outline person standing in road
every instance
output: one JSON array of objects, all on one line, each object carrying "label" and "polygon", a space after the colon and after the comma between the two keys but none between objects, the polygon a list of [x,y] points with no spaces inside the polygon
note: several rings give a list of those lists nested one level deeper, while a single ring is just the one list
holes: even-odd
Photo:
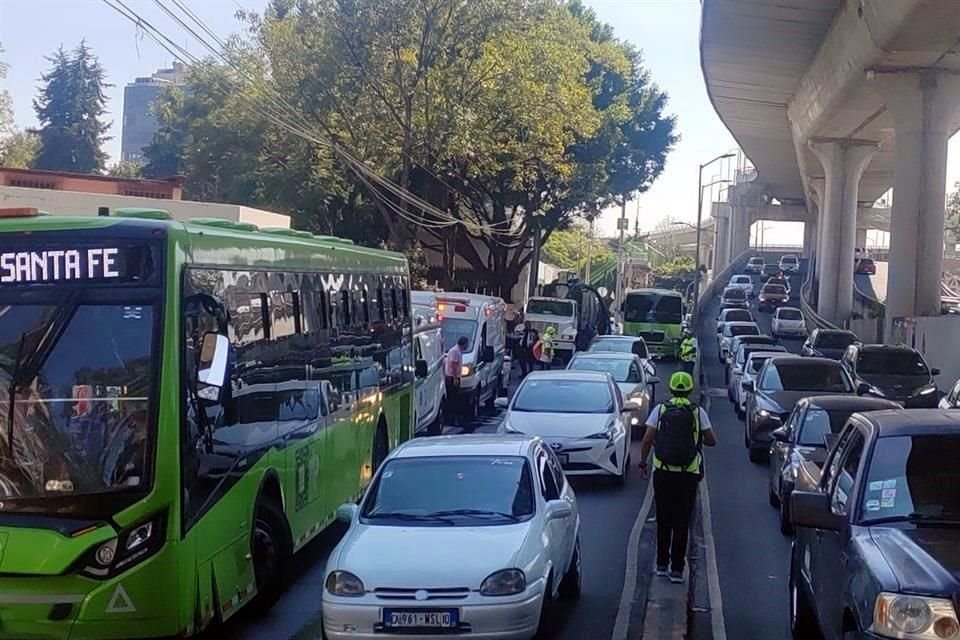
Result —
[{"label": "person standing in road", "polygon": [[555,337],[556,329],[552,326],[548,326],[545,330],[540,342],[540,347],[538,355],[541,370],[550,370],[555,354]]},{"label": "person standing in road", "polygon": [[697,353],[697,343],[692,333],[686,328],[683,333],[683,339],[680,345],[680,357],[684,371],[692,376],[694,372]]},{"label": "person standing in road", "polygon": [[534,368],[536,360],[534,356],[534,347],[541,340],[538,332],[533,326],[531,321],[524,322],[524,330],[520,339],[518,351],[518,357],[523,378]]},{"label": "person standing in road", "polygon": [[667,577],[673,583],[682,583],[690,524],[695,503],[698,484],[703,472],[702,446],[716,446],[716,438],[707,413],[688,399],[694,388],[693,376],[685,372],[675,372],[669,380],[670,400],[655,407],[646,421],[646,430],[641,443],[641,461],[639,465],[644,477],[648,477],[647,458],[653,448],[654,496],[656,505],[657,537],[656,551],[658,576]]},{"label": "person standing in road", "polygon": [[460,396],[463,355],[467,350],[469,339],[465,336],[461,336],[453,347],[447,352],[444,364],[444,369],[446,389],[446,405],[445,409],[446,415],[451,416],[455,426],[460,426],[464,409],[462,400]]}]

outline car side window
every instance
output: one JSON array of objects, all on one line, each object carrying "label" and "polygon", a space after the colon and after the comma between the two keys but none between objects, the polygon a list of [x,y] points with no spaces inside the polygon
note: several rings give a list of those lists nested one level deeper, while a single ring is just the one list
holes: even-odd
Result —
[{"label": "car side window", "polygon": [[840,438],[824,466],[824,472],[821,481],[821,487],[828,492],[832,492],[834,481],[840,469],[840,465],[848,443],[856,429],[852,427],[847,427],[841,434]]},{"label": "car side window", "polygon": [[562,492],[565,486],[566,479],[559,461],[553,451],[548,451],[548,465],[553,475],[556,486],[558,489],[558,498],[560,492]]},{"label": "car side window", "polygon": [[549,501],[559,499],[559,491],[555,477],[549,463],[549,454],[544,451],[540,451],[537,456],[537,471],[539,476],[542,494],[545,501]]},{"label": "car side window", "polygon": [[790,415],[785,425],[786,430],[791,441],[795,441],[798,434],[799,427],[801,423],[801,417],[804,412],[800,405],[796,405]]},{"label": "car side window", "polygon": [[865,440],[863,435],[858,429],[853,429],[852,434],[845,452],[831,495],[831,510],[838,515],[845,515],[848,511],[848,505],[855,486],[857,473],[864,449]]}]

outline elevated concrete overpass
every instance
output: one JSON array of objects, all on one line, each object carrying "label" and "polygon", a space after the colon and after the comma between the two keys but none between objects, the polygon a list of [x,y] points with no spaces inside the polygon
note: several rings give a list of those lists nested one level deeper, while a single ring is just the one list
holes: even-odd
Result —
[{"label": "elevated concrete overpass", "polygon": [[851,315],[853,281],[848,264],[857,240],[857,210],[872,203],[894,186],[887,317],[939,315],[948,138],[960,128],[960,4],[955,0],[702,0],[701,61],[707,89],[716,111],[756,167],[755,179],[738,184],[731,199],[734,210],[729,224],[730,246],[741,246],[749,209],[774,200],[807,209],[818,227],[805,234],[807,246],[815,247],[815,273],[819,283],[818,309],[823,316],[840,323]]}]

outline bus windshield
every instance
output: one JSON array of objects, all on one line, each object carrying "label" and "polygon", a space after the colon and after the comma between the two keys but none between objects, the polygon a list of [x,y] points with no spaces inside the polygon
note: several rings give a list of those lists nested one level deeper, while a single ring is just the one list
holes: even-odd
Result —
[{"label": "bus windshield", "polygon": [[18,510],[18,500],[106,493],[122,490],[147,491],[149,484],[148,437],[153,380],[152,351],[155,313],[151,305],[79,304],[69,301],[46,305],[0,305],[0,500],[0,510]]},{"label": "bus windshield", "polygon": [[629,322],[639,322],[673,324],[678,324],[682,322],[682,302],[680,297],[676,295],[668,295],[652,292],[635,292],[627,295],[624,304],[624,321]]}]

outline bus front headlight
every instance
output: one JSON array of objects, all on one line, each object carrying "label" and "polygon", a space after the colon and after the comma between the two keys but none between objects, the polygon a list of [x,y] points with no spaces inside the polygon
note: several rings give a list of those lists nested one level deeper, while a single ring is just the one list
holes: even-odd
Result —
[{"label": "bus front headlight", "polygon": [[166,512],[163,512],[120,532],[118,536],[98,545],[81,558],[79,572],[88,577],[103,580],[121,573],[152,556],[163,546],[166,520]]}]

